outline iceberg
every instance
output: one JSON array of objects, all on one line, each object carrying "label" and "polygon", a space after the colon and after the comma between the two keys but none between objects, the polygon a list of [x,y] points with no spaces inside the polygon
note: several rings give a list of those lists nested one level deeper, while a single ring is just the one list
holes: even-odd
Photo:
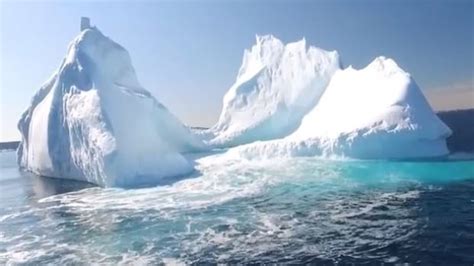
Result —
[{"label": "iceberg", "polygon": [[239,147],[231,152],[246,157],[303,156],[322,156],[327,157],[338,156],[362,159],[402,159],[446,156],[449,152],[446,145],[446,138],[450,136],[451,131],[437,116],[433,111],[416,83],[410,75],[404,71],[391,59],[383,57],[378,57],[364,69],[356,70],[351,67],[336,71],[320,99],[310,112],[304,117],[298,129],[288,136],[279,140],[258,142]]},{"label": "iceberg", "polygon": [[131,186],[144,183],[152,183],[165,178],[187,174],[193,171],[193,163],[185,158],[184,153],[206,149],[204,144],[184,125],[146,90],[139,84],[128,52],[121,46],[102,34],[96,27],[90,27],[88,20],[82,20],[80,33],[69,46],[67,55],[58,69],[33,97],[31,104],[23,114],[18,124],[22,139],[17,153],[19,166],[38,175],[86,181],[103,186]]},{"label": "iceberg", "polygon": [[218,121],[207,133],[209,144],[219,147],[226,147],[244,144],[259,140],[268,140],[281,138],[290,134],[298,128],[303,117],[315,106],[335,71],[341,68],[338,52],[334,51],[330,52],[311,46],[307,49],[305,39],[284,45],[281,41],[270,35],[256,37],[256,44],[249,50],[245,50],[242,64],[235,82],[224,96],[222,112]]},{"label": "iceberg", "polygon": [[391,59],[378,57],[364,69],[342,68],[338,53],[334,51],[330,52],[311,46],[307,47],[305,39],[284,45],[281,41],[270,35],[256,37],[256,44],[244,53],[243,61],[236,80],[224,97],[222,113],[216,125],[207,131],[194,132],[183,124],[145,89],[139,84],[128,52],[121,46],[102,34],[96,27],[91,27],[89,19],[81,19],[81,33],[71,42],[66,56],[58,69],[33,97],[31,104],[17,124],[23,138],[17,151],[19,167],[39,175],[85,181],[103,186],[118,186],[123,187],[158,183],[166,179],[189,174],[193,171],[195,162],[189,159],[199,157],[187,153],[207,151],[213,148],[231,148],[225,153],[240,158],[262,158],[294,156],[339,156],[364,159],[396,159],[444,156],[449,153],[445,141],[452,131],[436,116],[413,78]]}]

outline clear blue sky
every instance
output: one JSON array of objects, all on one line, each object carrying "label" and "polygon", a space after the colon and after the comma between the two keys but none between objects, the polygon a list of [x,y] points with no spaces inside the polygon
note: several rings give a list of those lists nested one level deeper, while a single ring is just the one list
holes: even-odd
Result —
[{"label": "clear blue sky", "polygon": [[103,33],[122,45],[129,51],[140,82],[173,112],[185,122],[192,125],[209,126],[216,121],[220,112],[222,97],[234,81],[242,59],[243,50],[253,45],[256,34],[273,34],[285,42],[294,41],[306,36],[307,43],[329,50],[338,50],[345,66],[364,67],[377,56],[382,55],[394,58],[403,68],[411,73],[425,92],[432,90],[451,90],[455,84],[467,84],[472,87],[474,72],[474,4],[469,0],[432,1],[270,1],[195,1],[143,1],[137,2],[115,1],[36,1],[32,2],[0,1],[1,43],[0,52],[0,140],[20,139],[16,129],[16,122],[34,93],[59,65],[66,52],[68,43],[78,34],[80,17],[87,16]]}]

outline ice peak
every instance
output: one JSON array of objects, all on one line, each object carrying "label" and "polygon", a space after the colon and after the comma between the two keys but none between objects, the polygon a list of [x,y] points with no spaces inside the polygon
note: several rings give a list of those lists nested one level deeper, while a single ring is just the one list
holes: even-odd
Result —
[{"label": "ice peak", "polygon": [[336,52],[330,52],[311,46],[307,49],[305,37],[298,41],[285,44],[272,35],[256,36],[256,42],[250,50],[245,50],[242,64],[235,83],[224,97],[223,109],[219,121],[213,129],[219,135],[211,141],[215,145],[235,145],[252,142],[256,140],[273,139],[287,135],[297,128],[303,116],[315,105],[329,81],[331,76],[340,66],[339,58]]},{"label": "ice peak", "polygon": [[261,34],[257,34],[255,35],[256,41],[257,43],[261,43],[266,41],[277,40],[279,39],[277,38],[271,34],[267,34],[259,35]]},{"label": "ice peak", "polygon": [[81,17],[81,23],[80,27],[81,31],[88,29],[90,29],[91,28],[90,23],[90,18],[86,17]]},{"label": "ice peak", "polygon": [[262,35],[258,35],[258,34],[254,37],[256,38],[256,42],[257,44],[274,43],[281,43],[281,41],[277,38],[272,35],[273,34]]},{"label": "ice peak", "polygon": [[[269,67],[276,64],[281,61],[281,57],[286,53],[299,54],[307,54],[306,43],[305,37],[298,41],[285,44],[281,40],[270,34],[268,35],[256,35],[256,44],[252,47],[250,51],[246,52],[248,55],[245,56],[243,65],[252,65],[245,63],[247,61],[251,61],[256,62],[255,64],[260,66],[256,69],[260,69],[265,66]],[[244,71],[246,68],[244,66]]]},{"label": "ice peak", "polygon": [[367,69],[370,69],[382,72],[393,73],[405,73],[407,72],[403,71],[393,59],[385,57],[386,56],[380,56],[376,58],[367,66]]},{"label": "ice peak", "polygon": [[261,61],[265,64],[267,64],[273,61],[275,55],[279,54],[283,51],[284,47],[284,44],[277,38],[272,35],[267,35],[259,36],[261,35],[256,35],[256,43],[252,49],[252,53],[254,53],[260,57]]},{"label": "ice peak", "polygon": [[73,42],[76,45],[81,45],[84,43],[92,44],[100,41],[113,42],[113,41],[106,37],[100,30],[95,27],[89,27],[91,28],[86,28],[77,35]]},{"label": "ice peak", "polygon": [[[86,53],[91,59],[96,60],[102,58],[107,58],[111,60],[114,59],[109,55],[113,51],[126,54],[128,58],[128,53],[123,47],[106,36],[96,27],[89,27],[81,31],[79,35],[75,37],[70,46],[69,51],[75,54],[79,50]],[[121,55],[113,54],[116,56],[120,56]],[[104,51],[108,51],[108,53],[104,53]]]}]

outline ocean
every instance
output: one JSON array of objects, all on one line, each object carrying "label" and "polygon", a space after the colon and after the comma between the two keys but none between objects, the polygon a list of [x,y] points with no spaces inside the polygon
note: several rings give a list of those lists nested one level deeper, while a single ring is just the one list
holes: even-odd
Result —
[{"label": "ocean", "polygon": [[220,161],[211,157],[207,164],[201,165],[193,175],[155,187],[135,189],[101,188],[84,183],[35,176],[18,170],[14,151],[0,152],[0,264],[17,264],[32,265],[43,264],[66,265],[96,264],[125,265],[214,263],[245,264],[262,263],[373,264],[474,265],[474,162],[471,156],[453,156],[444,160],[422,161],[382,161],[326,160],[315,158],[296,158],[254,162],[250,161]]}]

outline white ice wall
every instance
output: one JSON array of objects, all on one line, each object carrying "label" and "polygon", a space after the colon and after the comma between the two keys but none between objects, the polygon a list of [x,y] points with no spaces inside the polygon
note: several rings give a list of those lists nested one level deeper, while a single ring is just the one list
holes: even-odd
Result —
[{"label": "white ice wall", "polygon": [[204,150],[204,144],[198,139],[172,114],[138,83],[128,52],[122,47],[105,36],[95,27],[81,32],[70,45],[67,55],[57,72],[53,76],[35,95],[30,107],[26,110],[19,122],[19,128],[23,138],[18,151],[18,159],[20,166],[37,174],[52,177],[82,180],[105,186],[131,186],[144,183],[154,183],[161,179],[190,173],[193,169],[192,164],[181,153]]}]

